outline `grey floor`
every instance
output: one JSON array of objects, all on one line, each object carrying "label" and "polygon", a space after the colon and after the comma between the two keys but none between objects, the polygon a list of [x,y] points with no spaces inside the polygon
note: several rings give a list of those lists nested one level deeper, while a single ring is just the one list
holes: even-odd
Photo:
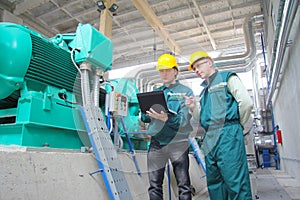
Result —
[{"label": "grey floor", "polygon": [[[252,190],[253,196],[253,200],[300,200],[300,181],[295,180],[294,178],[290,176],[286,173],[280,170],[275,170],[275,168],[266,168],[262,169],[260,168],[255,170],[257,171],[249,177],[251,177]],[[197,197],[193,197],[193,200],[209,200],[208,192],[206,188],[202,193],[197,195]]]},{"label": "grey floor", "polygon": [[261,200],[300,200],[300,181],[295,180],[294,178],[290,176],[286,173],[280,170],[277,170],[273,168],[265,168],[263,169],[257,169],[256,174],[256,180],[257,198]]}]

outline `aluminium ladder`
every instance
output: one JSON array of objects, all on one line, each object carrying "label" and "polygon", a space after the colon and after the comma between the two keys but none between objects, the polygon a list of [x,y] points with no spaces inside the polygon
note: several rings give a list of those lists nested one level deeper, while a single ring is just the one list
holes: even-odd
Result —
[{"label": "aluminium ladder", "polygon": [[120,161],[116,150],[114,146],[108,130],[101,110],[98,105],[99,105],[99,74],[95,72],[94,79],[94,89],[92,93],[94,94],[94,100],[92,100],[91,95],[90,86],[89,71],[91,71],[91,67],[89,63],[83,63],[80,65],[81,85],[82,92],[83,106],[79,106],[82,117],[84,123],[99,167],[100,168],[96,171],[89,174],[92,175],[95,173],[101,172],[110,200],[131,200],[132,198],[129,187],[124,174],[122,170]]},{"label": "aluminium ladder", "polygon": [[115,200],[132,199],[130,191],[126,180],[123,172],[122,171],[120,162],[118,158],[117,152],[112,142],[109,134],[100,108],[98,107],[88,105],[88,106],[81,107],[81,112],[93,149],[99,168],[99,170],[89,174],[91,175],[98,172],[101,172],[105,185],[107,189],[110,200]]}]

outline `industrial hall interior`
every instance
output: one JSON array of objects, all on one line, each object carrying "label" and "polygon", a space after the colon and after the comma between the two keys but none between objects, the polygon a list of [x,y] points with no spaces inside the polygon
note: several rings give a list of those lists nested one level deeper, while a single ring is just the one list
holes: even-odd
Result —
[{"label": "industrial hall interior", "polygon": [[173,200],[220,200],[224,199],[300,200],[300,114],[300,19],[300,0],[0,0],[0,200],[49,200],[53,199],[128,200],[154,199]]}]

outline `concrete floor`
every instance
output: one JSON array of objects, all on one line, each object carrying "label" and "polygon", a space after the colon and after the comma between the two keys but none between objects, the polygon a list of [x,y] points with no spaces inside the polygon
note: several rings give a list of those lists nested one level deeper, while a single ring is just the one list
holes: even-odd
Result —
[{"label": "concrete floor", "polygon": [[286,173],[280,170],[277,170],[273,168],[266,168],[262,169],[257,169],[256,175],[257,177],[257,191],[258,199],[265,200],[300,200],[300,181],[295,180],[294,178],[290,176]]},{"label": "concrete floor", "polygon": [[[254,190],[253,200],[259,199],[260,200],[300,200],[300,181],[295,180],[294,178],[290,176],[286,173],[280,170],[275,170],[275,168],[266,168],[262,169],[260,168],[256,170],[254,181],[255,181],[254,187],[252,184],[252,190]],[[193,200],[209,200],[208,193],[207,189],[202,191],[202,194],[197,196],[198,197],[193,197]],[[251,177],[253,180],[253,173]],[[256,188],[255,186],[256,183]]]},{"label": "concrete floor", "polygon": [[[294,178],[290,176],[286,173],[280,170],[276,170],[273,168],[265,168],[263,169],[259,168],[256,172],[256,179],[254,180],[256,184],[256,195],[253,196],[253,199],[266,200],[300,200],[300,181],[295,180]],[[208,194],[207,190],[203,190],[206,192],[203,192],[202,196],[195,198],[196,199],[205,199],[209,200]]]}]

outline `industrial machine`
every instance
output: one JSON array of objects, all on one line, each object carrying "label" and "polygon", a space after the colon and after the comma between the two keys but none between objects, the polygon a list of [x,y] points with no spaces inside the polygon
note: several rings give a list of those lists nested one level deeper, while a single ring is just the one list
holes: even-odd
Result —
[{"label": "industrial machine", "polygon": [[[0,144],[39,147],[78,149],[87,149],[83,147],[92,147],[99,169],[89,174],[101,173],[110,199],[132,199],[130,190],[123,172],[117,152],[112,141],[109,129],[104,116],[106,108],[112,108],[108,112],[115,116],[121,116],[121,121],[125,131],[123,131],[129,144],[130,152],[139,175],[140,171],[123,117],[127,115],[128,109],[128,98],[124,95],[113,90],[106,94],[104,72],[110,70],[112,65],[112,42],[89,24],[84,25],[79,24],[75,33],[67,34],[59,34],[52,38],[46,38],[34,31],[24,26],[10,23],[0,23],[0,47],[1,51],[0,78],[0,85],[2,89],[0,93]],[[109,95],[111,98],[104,102]],[[106,114],[109,122],[110,115]],[[114,127],[118,131],[118,125]]]},{"label": "industrial machine", "polygon": [[[106,113],[107,119],[110,118],[112,119],[110,123],[107,123],[115,127],[114,133],[114,137],[118,135],[122,137],[118,141],[114,138],[114,142],[117,147],[125,149],[130,149],[128,142],[129,142],[124,133],[127,132],[129,136],[134,149],[141,150],[147,150],[148,146],[149,136],[144,134],[145,132],[145,127],[142,126],[140,119],[140,112],[139,105],[136,94],[139,92],[137,85],[136,80],[132,78],[121,78],[121,79],[110,80],[111,85],[107,84],[105,90],[108,97],[109,95],[109,100],[106,99],[106,102],[109,102],[109,105],[106,104]],[[123,111],[120,106],[122,104],[126,105],[126,112]],[[126,103],[122,102],[122,99],[126,100]],[[109,109],[111,115],[107,115]],[[123,126],[122,120],[125,124]]]},{"label": "industrial machine", "polygon": [[[88,70],[90,73],[95,72],[100,74],[111,69],[112,61],[112,42],[89,24],[79,24],[75,33],[63,34],[59,34],[52,38],[47,38],[32,30],[25,26],[11,23],[0,23],[0,88],[0,144],[9,145],[16,145],[36,147],[44,147],[78,149],[84,146],[88,146],[90,142],[87,137],[86,130],[82,121],[78,106],[83,104],[80,72],[79,65],[86,62],[92,70]],[[100,93],[98,102],[99,106],[104,105],[105,94],[105,90],[98,87],[96,83],[93,91]]]},{"label": "industrial machine", "polygon": [[[146,150],[148,146],[148,137],[142,130],[139,118],[139,108],[136,94],[139,92],[134,79],[104,80],[104,72],[110,70],[112,65],[112,42],[89,24],[79,24],[75,33],[59,34],[52,38],[47,38],[25,26],[11,23],[0,23],[0,145],[13,145],[43,148],[86,149],[81,147],[92,147],[99,169],[88,174],[101,173],[106,188],[106,192],[110,199],[132,199],[132,194],[128,183],[128,179],[123,172],[117,149],[121,148],[129,150],[134,165],[129,168],[131,172],[134,167],[140,181],[142,172],[134,150]],[[205,169],[199,154],[199,147],[196,140],[192,140],[194,154],[205,173]],[[141,154],[139,158],[142,159],[147,154]],[[127,172],[129,176],[136,178]],[[168,176],[170,181],[170,170]],[[198,174],[197,170],[192,171]]]}]

